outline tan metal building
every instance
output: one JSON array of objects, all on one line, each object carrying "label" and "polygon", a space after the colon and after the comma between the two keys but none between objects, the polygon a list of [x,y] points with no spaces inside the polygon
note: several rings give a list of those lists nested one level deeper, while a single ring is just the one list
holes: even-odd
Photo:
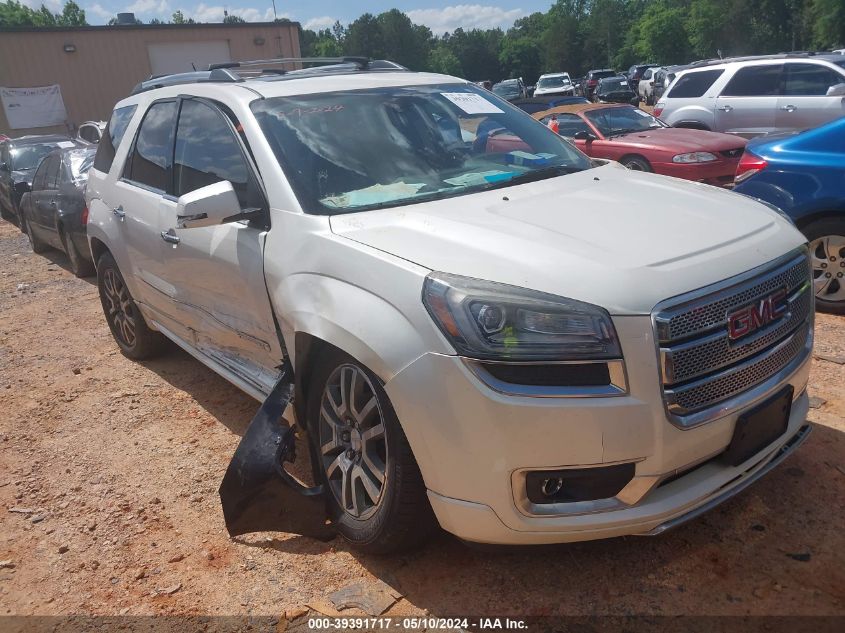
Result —
[{"label": "tan metal building", "polygon": [[41,134],[63,132],[74,133],[79,124],[87,120],[107,120],[114,104],[126,96],[137,83],[154,75],[206,68],[209,63],[242,60],[300,56],[299,24],[295,22],[265,23],[166,25],[133,25],[48,28],[0,29],[0,88],[31,88],[59,84],[67,116],[64,126],[11,129],[4,108],[0,107],[0,132],[15,137],[27,134]]}]

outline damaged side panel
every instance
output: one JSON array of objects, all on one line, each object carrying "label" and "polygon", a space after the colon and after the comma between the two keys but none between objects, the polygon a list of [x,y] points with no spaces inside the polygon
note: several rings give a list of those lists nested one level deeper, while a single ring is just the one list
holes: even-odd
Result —
[{"label": "damaged side panel", "polygon": [[286,360],[280,378],[252,420],[241,440],[227,469],[219,490],[227,530],[231,536],[262,531],[277,531],[299,534],[323,540],[334,538],[335,531],[328,521],[323,486],[307,487],[285,470],[284,463],[295,461],[295,426],[288,425],[283,416],[293,396],[294,384],[290,365]]}]

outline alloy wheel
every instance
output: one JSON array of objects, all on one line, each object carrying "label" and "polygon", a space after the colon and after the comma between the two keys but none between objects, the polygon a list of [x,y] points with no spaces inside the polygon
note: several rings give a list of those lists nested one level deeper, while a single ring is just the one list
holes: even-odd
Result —
[{"label": "alloy wheel", "polygon": [[810,247],[813,265],[813,277],[814,291],[817,299],[830,302],[836,302],[845,300],[845,236],[835,235],[827,235],[812,241]]},{"label": "alloy wheel", "polygon": [[124,282],[114,270],[110,268],[104,271],[103,281],[104,297],[107,303],[107,317],[113,327],[113,331],[124,345],[130,348],[134,346],[136,341],[136,323],[137,315],[132,299]]},{"label": "alloy wheel", "polygon": [[363,520],[373,515],[384,497],[387,475],[387,447],[383,412],[374,388],[369,378],[358,366],[343,363],[328,378],[321,398],[319,418],[319,447],[323,468],[333,495],[345,513],[356,519]]}]

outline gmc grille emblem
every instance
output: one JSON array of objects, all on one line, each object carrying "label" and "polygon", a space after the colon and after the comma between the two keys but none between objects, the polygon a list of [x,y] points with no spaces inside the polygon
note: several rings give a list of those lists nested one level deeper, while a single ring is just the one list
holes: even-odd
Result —
[{"label": "gmc grille emblem", "polygon": [[754,303],[739,309],[728,315],[728,328],[729,340],[734,341],[740,339],[777,320],[784,316],[788,312],[787,292],[784,288],[765,297]]}]

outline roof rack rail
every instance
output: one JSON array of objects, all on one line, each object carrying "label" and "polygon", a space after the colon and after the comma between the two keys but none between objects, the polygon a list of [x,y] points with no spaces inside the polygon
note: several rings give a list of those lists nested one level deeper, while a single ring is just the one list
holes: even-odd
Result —
[{"label": "roof rack rail", "polygon": [[242,82],[245,80],[236,74],[224,68],[207,71],[197,71],[156,76],[152,76],[148,79],[137,84],[130,93],[132,95],[151,90],[167,86],[193,83],[210,82]]},{"label": "roof rack rail", "polygon": [[297,63],[302,64],[308,63],[313,64],[353,64],[357,66],[359,70],[366,70],[372,60],[366,57],[352,56],[343,56],[341,57],[300,57],[276,58],[216,63],[208,65],[208,70],[238,68],[249,66],[272,64],[293,64]]},{"label": "roof rack rail", "polygon": [[[130,94],[134,95],[143,92],[163,87],[183,84],[212,82],[227,83],[242,82],[248,79],[282,79],[290,73],[290,79],[312,73],[348,72],[351,64],[358,71],[408,71],[405,67],[389,60],[373,60],[363,57],[338,57],[279,58],[210,64],[207,70],[152,76],[136,85]],[[302,64],[305,63],[324,64],[313,68],[296,68],[288,70],[283,68],[266,68],[267,65]]]},{"label": "roof rack rail", "polygon": [[756,61],[779,59],[811,57],[821,54],[815,51],[793,51],[791,52],[784,52],[773,54],[737,56],[699,60],[690,63],[688,66],[697,68],[701,67],[735,62]]}]

